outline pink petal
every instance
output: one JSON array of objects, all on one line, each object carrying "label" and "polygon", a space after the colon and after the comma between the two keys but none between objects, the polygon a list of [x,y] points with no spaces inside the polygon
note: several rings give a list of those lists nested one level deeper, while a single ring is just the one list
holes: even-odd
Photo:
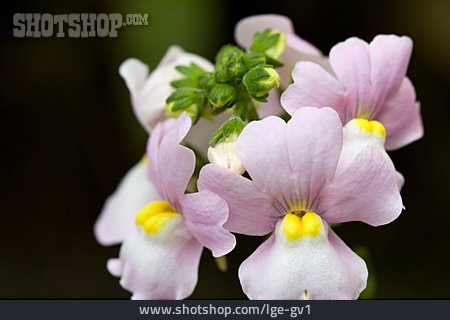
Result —
[{"label": "pink petal", "polygon": [[199,190],[208,190],[217,194],[227,202],[229,209],[229,214],[228,219],[224,226],[228,230],[239,233],[258,236],[267,234],[274,229],[276,221],[274,217],[277,213],[268,198],[256,188],[252,181],[239,175],[232,171],[217,165],[210,164],[203,167],[200,173],[200,177],[198,181],[198,186]]},{"label": "pink petal", "polygon": [[147,234],[142,229],[138,229],[129,236],[122,245],[119,258],[108,260],[108,269],[113,276],[121,277],[120,283],[124,288],[132,293],[132,299],[142,300],[157,299],[183,299],[189,296],[193,291],[197,282],[199,263],[203,247],[186,229],[180,216],[160,234],[153,235]]},{"label": "pink petal", "polygon": [[408,78],[404,78],[401,86],[397,93],[395,94],[388,100],[379,114],[378,120],[383,123],[387,131],[386,149],[391,150],[399,148],[417,140],[423,136],[423,126],[420,111],[420,104],[416,102],[416,97],[415,90],[411,82]]},{"label": "pink petal", "polygon": [[334,108],[343,118],[345,109],[348,103],[345,94],[345,90],[339,82],[333,76],[318,65],[314,63],[305,61],[301,61],[294,67],[293,75],[294,83],[290,85],[281,97],[281,101],[282,105],[287,112],[292,115],[300,108],[306,106],[324,107],[327,106]]},{"label": "pink petal", "polygon": [[370,104],[370,56],[369,45],[363,40],[356,38],[349,38],[346,41],[339,43],[332,48],[329,55],[331,65],[338,79],[347,90],[348,98],[344,123],[356,117],[358,111],[358,107],[363,106],[369,108],[375,107]]},{"label": "pink petal", "polygon": [[302,238],[296,241],[289,241],[284,238],[278,224],[275,234],[267,240],[248,258],[241,265],[239,269],[239,277],[244,292],[250,299],[265,300],[286,299],[284,300],[311,299],[356,299],[365,287],[368,273],[364,261],[354,253],[337,237],[331,229],[323,235],[316,238]]},{"label": "pink petal", "polygon": [[181,200],[182,213],[185,219],[185,223],[187,228],[201,244],[210,249],[215,257],[220,257],[230,252],[236,246],[236,239],[232,234],[222,227],[227,220],[228,216],[228,207],[227,202],[214,193],[206,190],[197,193],[185,195]]},{"label": "pink petal", "polygon": [[338,170],[334,179],[324,187],[320,196],[319,211],[324,219],[329,223],[338,223],[350,221],[361,221],[374,226],[386,224],[394,220],[400,215],[403,206],[396,179],[391,166],[386,162],[384,157],[380,151],[374,147],[367,147],[359,154],[349,166],[342,170]]},{"label": "pink petal", "polygon": [[287,44],[286,49],[279,59],[284,63],[284,66],[278,69],[277,70],[280,75],[282,88],[285,88],[293,82],[291,77],[292,71],[297,63],[300,61],[310,61],[316,63],[320,65],[328,71],[331,71],[331,68],[329,64],[328,58],[323,56],[321,52],[318,49],[308,42],[302,39],[292,32],[291,34],[286,34],[287,38]]},{"label": "pink petal", "polygon": [[397,92],[405,77],[411,54],[412,48],[412,40],[405,36],[401,37],[394,35],[377,35],[370,44],[370,72],[371,98],[373,105],[377,105],[381,108],[386,99]]},{"label": "pink petal", "polygon": [[153,185],[148,179],[145,173],[145,166],[141,161],[127,172],[115,191],[106,201],[102,209],[101,213],[94,226],[94,230],[95,236],[98,242],[103,245],[112,245],[121,243],[135,228],[134,218],[138,211],[145,205],[150,202],[160,199],[160,196]]},{"label": "pink petal", "polygon": [[297,111],[287,125],[279,118],[272,116],[259,121],[249,123],[238,138],[236,146],[238,155],[257,188],[268,196],[273,204],[281,215],[296,207],[301,207],[311,209],[315,207],[319,192],[325,182],[333,175],[337,165],[342,144],[342,125],[336,112],[329,108],[320,109],[310,107],[306,107]]},{"label": "pink petal", "polygon": [[147,150],[148,160],[148,172],[150,179],[154,184],[158,191],[164,198],[174,205],[184,193],[195,168],[195,155],[193,151],[179,144],[186,135],[191,125],[191,118],[184,113],[177,119],[169,119],[157,125],[154,132],[149,139]]},{"label": "pink petal", "polygon": [[291,191],[295,186],[296,180],[290,167],[286,138],[286,124],[281,118],[270,116],[262,120],[250,122],[244,129],[237,140],[236,145],[236,151],[242,163],[251,177],[254,183],[259,190],[267,195],[270,200],[279,211],[285,212],[289,209],[285,199],[289,197]]},{"label": "pink petal", "polygon": [[[323,108],[303,107],[296,112],[287,124],[286,136],[289,158],[289,164],[297,181],[295,185],[291,185],[290,192],[297,200],[297,204],[305,201],[308,209],[313,209],[318,200],[318,196],[322,188],[333,176],[337,166],[342,146],[342,136],[343,134],[342,125],[338,115],[333,109],[327,108]],[[286,176],[281,176],[280,184],[290,178]]]}]

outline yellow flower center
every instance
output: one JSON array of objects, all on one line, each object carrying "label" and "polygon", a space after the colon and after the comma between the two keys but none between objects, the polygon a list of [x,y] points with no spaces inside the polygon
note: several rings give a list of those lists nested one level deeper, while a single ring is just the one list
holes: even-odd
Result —
[{"label": "yellow flower center", "polygon": [[172,207],[170,203],[167,201],[162,200],[149,203],[140,210],[136,216],[136,223],[142,226],[147,233],[151,234],[155,234],[169,221],[180,214],[176,209]]},{"label": "yellow flower center", "polygon": [[362,129],[368,133],[376,134],[385,137],[386,135],[386,131],[383,125],[383,124],[378,121],[374,120],[369,120],[361,118],[357,118],[352,120]]},{"label": "yellow flower center", "polygon": [[297,240],[303,237],[317,237],[321,230],[321,220],[319,216],[314,212],[300,212],[294,211],[285,215],[282,222],[282,230],[287,239],[291,241]]}]

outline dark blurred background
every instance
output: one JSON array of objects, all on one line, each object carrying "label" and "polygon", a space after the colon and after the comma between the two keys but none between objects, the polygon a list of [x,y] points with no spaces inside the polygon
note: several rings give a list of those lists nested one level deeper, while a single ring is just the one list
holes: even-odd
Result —
[{"label": "dark blurred background", "polygon": [[[450,12],[449,0],[424,1],[414,0],[343,1],[335,2],[322,0],[270,1],[151,0],[147,1],[53,1],[42,3],[31,1],[13,1],[2,4],[0,61],[1,65],[0,167],[1,173],[0,230],[0,298],[128,298],[129,294],[120,288],[117,279],[106,273],[105,264],[108,258],[117,256],[119,246],[106,248],[98,245],[93,237],[93,225],[105,199],[114,189],[124,174],[142,155],[147,137],[134,118],[127,89],[116,71],[124,59],[134,56],[146,62],[153,68],[171,44],[179,44],[187,50],[212,59],[221,45],[233,41],[234,24],[245,16],[263,13],[277,13],[287,15],[293,20],[297,33],[327,53],[334,44],[351,36],[357,36],[369,41],[378,33],[409,35],[414,41],[414,50],[408,74],[415,84],[421,105],[426,134],[422,140],[391,154],[397,167],[407,179],[402,193],[407,210],[395,222],[377,229],[358,223],[347,223],[336,230],[351,247],[363,245],[370,253],[371,274],[376,281],[375,298],[450,298]],[[17,12],[62,14],[67,13],[149,13],[149,26],[129,26],[119,29],[119,38],[13,38],[12,15]],[[237,249],[229,256],[229,271],[224,274],[218,271],[209,253],[205,250],[200,267],[199,282],[193,298],[244,298],[237,277],[237,266],[261,243],[258,238],[239,237]]]}]

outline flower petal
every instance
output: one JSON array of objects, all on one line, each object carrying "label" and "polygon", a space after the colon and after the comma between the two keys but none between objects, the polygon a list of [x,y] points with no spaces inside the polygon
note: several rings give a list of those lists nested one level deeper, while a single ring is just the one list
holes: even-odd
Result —
[{"label": "flower petal", "polygon": [[412,40],[408,37],[404,36],[400,37],[395,35],[377,35],[370,44],[370,76],[371,96],[372,104],[382,108],[387,98],[396,93],[399,89],[405,77],[412,50]]},{"label": "flower petal", "polygon": [[267,240],[248,258],[242,263],[239,269],[239,277],[244,293],[251,299],[265,300],[284,299],[356,299],[365,287],[368,273],[364,261],[351,251],[334,233],[331,229],[324,225],[320,235],[316,237],[303,237],[295,241],[289,240],[284,235],[281,227],[282,223],[278,223],[275,233]]},{"label": "flower petal", "polygon": [[339,82],[333,76],[318,65],[314,63],[306,61],[301,61],[296,64],[293,73],[294,84],[293,82],[281,96],[281,101],[282,105],[287,112],[292,115],[300,108],[306,106],[322,107],[329,106],[336,110],[339,114],[343,116],[347,102],[345,90]]},{"label": "flower petal", "polygon": [[145,81],[148,76],[149,70],[148,66],[139,60],[134,58],[129,58],[122,63],[119,68],[119,73],[124,80],[131,94],[132,95],[136,95],[142,87],[144,85]]},{"label": "flower petal", "polygon": [[337,165],[342,144],[342,126],[337,113],[329,108],[319,108],[306,107],[298,110],[287,124],[279,118],[271,117],[249,123],[244,129],[237,141],[237,152],[244,166],[259,190],[268,195],[274,206],[281,215],[296,207],[313,209],[316,204],[318,194],[324,183],[331,178]]},{"label": "flower petal", "polygon": [[388,135],[386,141],[386,149],[391,150],[399,148],[417,140],[423,136],[423,126],[420,111],[420,104],[416,102],[416,97],[415,90],[411,82],[408,78],[405,78],[398,92],[389,99],[387,101],[380,113],[378,119],[386,128]]},{"label": "flower petal", "polygon": [[329,55],[330,63],[338,79],[346,89],[348,96],[346,111],[343,118],[345,123],[357,116],[359,106],[363,106],[369,108],[375,107],[370,104],[370,55],[369,46],[364,40],[352,37],[343,42],[339,43],[332,48]]},{"label": "flower petal", "polygon": [[292,76],[292,71],[297,63],[300,61],[310,61],[318,64],[328,71],[331,71],[331,67],[329,63],[328,58],[323,56],[321,52],[318,49],[308,42],[302,39],[292,32],[291,34],[287,34],[287,44],[286,49],[279,59],[284,63],[283,67],[276,70],[280,73],[281,83],[282,87],[286,88],[292,81],[291,74]]},{"label": "flower petal", "polygon": [[230,252],[236,246],[236,239],[232,234],[222,227],[227,220],[228,216],[228,206],[226,201],[214,193],[207,190],[204,190],[197,193],[185,195],[181,200],[182,213],[185,219],[185,223],[187,228],[201,244],[210,249],[215,257],[220,257]]},{"label": "flower petal", "polygon": [[295,183],[295,178],[290,167],[286,139],[286,124],[281,118],[270,116],[262,120],[250,122],[244,129],[238,138],[236,144],[236,151],[242,163],[251,177],[253,182],[260,191],[266,194],[278,209],[285,212],[289,210],[288,206],[284,200],[289,197],[292,188]]},{"label": "flower petal", "polygon": [[[296,112],[287,124],[286,137],[289,159],[289,165],[295,174],[290,174],[296,178],[296,184],[291,186],[290,190],[291,198],[299,200],[294,204],[305,203],[309,210],[315,208],[320,191],[325,184],[332,178],[337,167],[342,146],[342,125],[338,115],[333,109],[327,108],[323,108],[303,107]],[[289,177],[281,176],[282,180],[287,181]]]},{"label": "flower petal", "polygon": [[108,269],[112,275],[121,277],[120,285],[133,294],[132,299],[142,300],[147,299],[183,299],[189,296],[193,291],[197,282],[199,263],[203,247],[188,231],[184,225],[181,215],[168,222],[164,229],[155,234],[148,234],[141,228],[136,229],[125,241],[121,248],[119,258],[108,260]]},{"label": "flower petal", "polygon": [[333,180],[325,186],[320,196],[320,208],[321,216],[329,223],[338,223],[350,221],[361,221],[373,226],[377,226],[389,223],[398,217],[403,209],[402,201],[397,184],[396,177],[393,173],[394,171],[378,148],[374,147],[365,147],[354,159],[351,163],[341,170],[338,170]]},{"label": "flower petal", "polygon": [[395,175],[399,189],[403,186],[404,180],[403,176],[395,170],[395,167],[393,162],[387,153],[384,146],[385,144],[385,129],[383,125],[376,121],[370,121],[363,119],[353,119],[344,126],[344,142],[339,161],[338,170],[341,170],[349,166],[353,165],[353,162],[360,152],[367,147],[374,147],[378,149],[383,156],[384,160],[392,170],[392,173]]},{"label": "flower petal", "polygon": [[198,182],[198,186],[199,190],[208,190],[217,194],[227,202],[229,209],[229,215],[224,227],[230,231],[250,235],[262,236],[274,230],[276,220],[275,219],[276,211],[267,197],[255,187],[252,181],[239,175],[232,171],[217,165],[209,164],[202,168]]},{"label": "flower petal", "polygon": [[195,155],[193,151],[179,144],[186,135],[191,125],[191,118],[184,113],[175,120],[169,119],[157,125],[154,132],[149,139],[147,150],[148,160],[148,173],[151,180],[161,195],[172,204],[176,206],[177,201],[185,192],[188,183],[195,169]]},{"label": "flower petal", "polygon": [[103,245],[112,245],[120,243],[134,230],[134,215],[145,205],[150,202],[160,199],[160,196],[151,182],[147,178],[145,170],[145,164],[141,161],[130,169],[119,184],[116,190],[106,201],[100,215],[95,224],[94,229],[95,236],[98,242]]}]

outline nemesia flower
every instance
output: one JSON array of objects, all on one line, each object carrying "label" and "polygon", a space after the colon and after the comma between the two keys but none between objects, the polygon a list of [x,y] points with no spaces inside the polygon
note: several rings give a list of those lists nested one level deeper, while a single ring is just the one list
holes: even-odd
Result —
[{"label": "nemesia flower", "polygon": [[159,200],[147,204],[137,213],[135,230],[125,240],[121,248],[119,258],[108,260],[108,269],[113,275],[121,277],[121,286],[133,293],[132,299],[183,299],[190,295],[194,289],[197,281],[198,266],[203,247],[209,248],[215,257],[223,256],[235,247],[235,237],[222,227],[228,217],[228,207],[226,202],[215,194],[207,190],[191,194],[185,194],[186,187],[195,169],[195,156],[192,150],[180,145],[191,126],[191,119],[184,113],[177,119],[169,119],[156,125],[149,140],[147,152],[148,158],[148,175],[160,196]]},{"label": "nemesia flower", "polygon": [[250,299],[356,299],[366,285],[367,271],[365,263],[330,229],[330,224],[351,221],[361,221],[374,226],[386,224],[395,219],[402,212],[402,201],[392,172],[378,148],[369,146],[361,150],[353,159],[350,165],[340,165],[343,142],[343,129],[338,115],[333,109],[305,107],[295,112],[291,120],[286,123],[280,118],[272,116],[248,124],[241,133],[236,144],[237,153],[252,180],[212,163],[202,168],[198,185],[200,191],[210,190],[227,201],[229,208],[229,218],[224,226],[232,232],[258,236],[273,232],[270,236],[239,268],[239,277],[244,292]]},{"label": "nemesia flower", "polygon": [[[311,62],[301,61],[296,65],[292,75],[295,82],[284,92],[281,98],[282,104],[288,113],[293,114],[302,106],[333,107],[339,114],[343,124],[353,127],[347,129],[351,135],[358,135],[361,130],[370,133],[381,136],[378,141],[384,144],[387,150],[397,149],[410,143],[422,137],[423,131],[419,104],[416,100],[415,90],[410,80],[405,76],[412,49],[412,40],[407,36],[379,35],[369,44],[359,38],[351,38],[334,46],[330,51],[329,60],[333,73],[328,72],[320,66]],[[373,121],[379,121],[375,125]]]},{"label": "nemesia flower", "polygon": [[238,22],[235,28],[235,39],[238,44],[245,48],[249,47],[256,32],[260,32],[270,28],[276,30],[280,31],[286,35],[286,49],[279,59],[286,65],[283,68],[277,69],[281,77],[281,82],[283,87],[287,87],[291,82],[291,73],[296,63],[301,60],[313,61],[323,65],[327,68],[328,64],[327,60],[317,48],[297,35],[295,33],[291,20],[285,16],[273,14],[266,14],[262,15],[258,15],[245,18]]},{"label": "nemesia flower", "polygon": [[[131,94],[132,106],[138,120],[145,130],[150,133],[154,126],[160,121],[165,119],[164,109],[167,97],[174,91],[169,82],[179,79],[180,75],[176,70],[176,66],[194,63],[208,71],[213,70],[213,65],[204,58],[184,51],[179,46],[171,46],[155,70],[149,75],[148,66],[136,59],[132,58],[123,62],[119,69],[119,73],[123,78]],[[103,245],[111,245],[121,243],[130,232],[134,229],[133,214],[149,202],[156,200],[160,197],[152,184],[145,175],[145,161],[140,161],[129,170],[119,184],[115,192],[107,199],[99,217],[94,226],[94,231],[97,241]],[[222,120],[223,116],[213,123],[203,119],[189,133],[188,142],[202,152],[206,152],[209,144],[209,136],[215,131]]]}]

